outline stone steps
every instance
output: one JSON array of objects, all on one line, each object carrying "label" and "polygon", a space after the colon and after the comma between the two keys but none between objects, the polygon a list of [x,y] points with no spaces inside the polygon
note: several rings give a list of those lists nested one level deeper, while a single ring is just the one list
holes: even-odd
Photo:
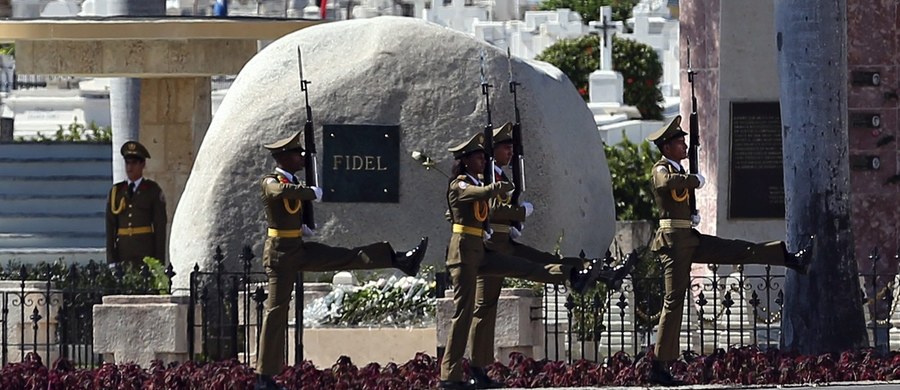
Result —
[{"label": "stone steps", "polygon": [[61,258],[68,262],[94,260],[101,261],[105,260],[105,215],[106,199],[112,180],[112,150],[109,144],[65,143],[15,143],[0,145],[0,262],[11,260],[22,262],[55,261]]}]

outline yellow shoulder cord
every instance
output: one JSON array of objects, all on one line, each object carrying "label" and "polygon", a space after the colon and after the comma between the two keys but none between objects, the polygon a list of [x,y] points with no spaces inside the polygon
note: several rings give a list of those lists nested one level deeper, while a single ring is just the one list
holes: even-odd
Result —
[{"label": "yellow shoulder cord", "polygon": [[115,202],[117,193],[117,189],[118,185],[114,185],[110,197],[110,208],[113,215],[117,215],[121,213],[125,206],[125,199],[121,198],[119,202],[118,207],[115,207]]},{"label": "yellow shoulder cord", "polygon": [[[689,197],[689,193],[688,189],[683,189],[681,195],[679,195],[675,189],[671,189],[671,195],[673,199],[677,202],[682,202],[686,201]],[[671,174],[671,166],[667,166],[668,169]]]},{"label": "yellow shoulder cord", "polygon": [[487,201],[476,201],[474,204],[474,211],[475,217],[478,222],[483,222],[487,220],[489,208]]},{"label": "yellow shoulder cord", "polygon": [[501,205],[509,205],[511,200],[511,196],[504,194],[499,194],[498,196],[497,194],[497,199]]},{"label": "yellow shoulder cord", "polygon": [[301,210],[302,206],[302,201],[298,200],[295,207],[291,207],[289,199],[283,198],[283,204],[285,209],[288,213],[292,215],[296,214]]},{"label": "yellow shoulder cord", "polygon": [[[283,205],[286,211],[291,215],[295,215],[301,210],[302,206],[302,201],[298,200],[295,207],[292,207],[289,199],[283,198]],[[280,174],[276,174],[275,179],[280,183],[288,183],[286,178]]]}]

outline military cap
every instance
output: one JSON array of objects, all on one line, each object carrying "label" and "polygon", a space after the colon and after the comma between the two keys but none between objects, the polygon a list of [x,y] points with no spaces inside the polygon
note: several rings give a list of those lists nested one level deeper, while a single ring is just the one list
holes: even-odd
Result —
[{"label": "military cap", "polygon": [[264,147],[270,151],[274,155],[284,152],[288,151],[297,150],[304,153],[304,149],[300,140],[300,133],[298,132],[293,135],[283,139],[264,145]]},{"label": "military cap", "polygon": [[689,135],[680,128],[681,119],[681,115],[677,115],[670,124],[656,131],[648,136],[647,140],[654,143],[658,146],[664,145],[665,143],[674,138]]},{"label": "military cap", "polygon": [[128,158],[130,157],[144,159],[150,158],[150,155],[146,148],[141,144],[135,141],[127,141],[121,146],[120,152],[124,158]]},{"label": "military cap", "polygon": [[459,159],[469,154],[479,151],[484,151],[484,133],[477,133],[469,139],[456,146],[452,147],[447,150],[453,153],[454,158]]},{"label": "military cap", "polygon": [[512,132],[513,126],[511,122],[505,122],[501,127],[493,129],[493,143],[497,144],[505,142],[513,142],[513,137]]}]

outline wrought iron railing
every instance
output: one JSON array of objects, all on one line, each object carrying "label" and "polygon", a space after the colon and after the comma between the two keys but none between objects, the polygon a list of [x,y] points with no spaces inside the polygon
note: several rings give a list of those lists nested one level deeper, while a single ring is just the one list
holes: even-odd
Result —
[{"label": "wrought iron railing", "polygon": [[[188,315],[188,335],[189,355],[196,359],[220,360],[236,358],[245,363],[250,363],[258,348],[265,302],[268,296],[267,279],[265,272],[253,270],[255,256],[249,246],[243,248],[239,258],[240,270],[226,270],[225,256],[220,247],[216,248],[213,258],[213,270],[202,270],[196,264],[190,276],[190,295]],[[294,300],[293,321],[289,321],[285,345],[292,346],[285,349],[285,362],[302,363],[303,283],[302,273],[298,273],[294,294],[300,301]],[[293,357],[288,356],[293,352]]]},{"label": "wrought iron railing", "polygon": [[81,367],[94,367],[104,362],[103,356],[94,352],[93,343],[93,305],[102,303],[102,296],[171,293],[170,288],[159,286],[160,278],[170,282],[174,273],[171,267],[154,274],[146,264],[139,269],[127,272],[121,267],[110,268],[92,261],[85,265],[43,264],[35,267],[19,266],[0,270],[0,362],[4,364],[19,361],[29,352],[36,352],[48,363],[60,357],[66,358]]},{"label": "wrought iron railing", "polygon": [[[654,343],[664,294],[664,281],[661,264],[655,256],[647,255],[644,261],[650,263],[634,276],[626,280],[621,290],[609,292],[602,286],[582,295],[572,293],[563,285],[546,285],[544,291],[544,353],[547,358],[571,361],[582,359],[599,361],[620,351],[637,355]],[[756,345],[762,348],[774,348],[779,346],[782,307],[784,300],[783,288],[785,277],[782,271],[771,266],[709,265],[703,275],[694,275],[685,300],[680,342],[684,354],[708,353],[715,349],[736,345]],[[894,255],[892,262],[874,249],[868,257],[872,268],[861,270],[860,279],[863,291],[866,320],[871,345],[882,350],[897,349],[900,345],[890,346],[888,331],[894,321],[900,324],[900,317],[895,309],[900,291],[895,270],[900,254]],[[606,263],[617,263],[611,254],[607,254]]]}]

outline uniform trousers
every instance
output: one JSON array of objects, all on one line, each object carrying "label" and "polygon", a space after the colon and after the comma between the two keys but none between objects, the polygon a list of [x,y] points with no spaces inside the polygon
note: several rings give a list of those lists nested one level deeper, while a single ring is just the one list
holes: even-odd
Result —
[{"label": "uniform trousers", "polygon": [[[258,350],[257,373],[264,375],[276,375],[280,373],[284,364],[288,311],[298,272],[303,271],[313,272],[389,268],[393,266],[393,250],[389,243],[383,242],[350,249],[330,246],[314,242],[304,242],[299,238],[288,238],[268,237],[265,246],[264,264],[268,279],[268,296],[266,300]],[[303,305],[302,296],[300,296],[296,305]]]},{"label": "uniform trousers", "polygon": [[[494,362],[494,346],[497,310],[498,303],[504,278],[496,276],[478,275],[477,280],[473,318],[468,342],[471,352],[471,364],[476,367],[484,367]],[[571,257],[562,258],[548,252],[541,251],[526,245],[513,241],[508,234],[495,232],[486,244],[489,251],[498,252],[527,260],[534,263],[545,265],[563,264],[572,267],[582,267],[584,260],[579,258]]]},{"label": "uniform trousers", "polygon": [[483,243],[476,248],[471,246],[460,248],[459,242],[464,233],[454,233],[450,246],[451,253],[448,259],[459,259],[459,261],[453,261],[447,265],[453,285],[455,311],[453,315],[445,350],[441,365],[440,379],[447,381],[463,381],[462,360],[472,325],[476,299],[477,279],[482,276],[501,278],[508,277],[520,278],[537,282],[561,284],[568,280],[572,266],[563,264],[542,264],[519,257],[507,255],[500,252],[485,250]]},{"label": "uniform trousers", "polygon": [[[692,263],[733,265],[750,264],[785,265],[785,247],[783,241],[776,241],[757,243],[733,239],[727,239],[701,234],[691,229],[678,229],[680,234],[666,234],[668,244],[656,250],[663,265],[665,285],[665,295],[658,330],[658,335],[655,352],[657,359],[667,362],[677,359],[680,354],[679,340],[686,292],[691,280],[690,273]],[[678,240],[678,235],[686,239]]]}]

